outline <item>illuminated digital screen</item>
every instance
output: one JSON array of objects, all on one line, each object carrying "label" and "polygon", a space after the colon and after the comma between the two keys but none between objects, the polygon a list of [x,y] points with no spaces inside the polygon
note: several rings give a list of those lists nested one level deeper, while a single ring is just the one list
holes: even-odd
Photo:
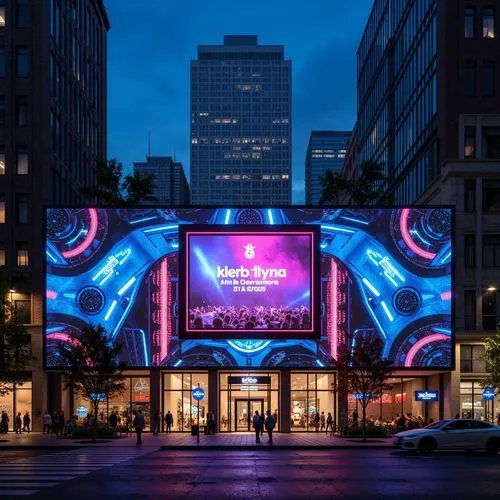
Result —
[{"label": "illuminated digital screen", "polygon": [[318,283],[315,267],[319,261],[319,226],[278,227],[273,225],[266,228],[255,226],[251,228],[220,226],[180,226],[181,256],[181,281],[184,285],[180,299],[181,323],[179,334],[181,338],[248,338],[250,329],[252,338],[319,338],[320,334],[317,319],[319,313],[314,306],[320,304],[315,298]]},{"label": "illuminated digital screen", "polygon": [[[383,356],[393,361],[394,368],[449,369],[454,364],[452,320],[453,304],[453,209],[448,207],[350,208],[287,207],[283,208],[184,208],[46,208],[46,291],[44,321],[45,366],[58,367],[60,348],[78,337],[85,323],[101,323],[116,340],[124,344],[122,359],[131,367],[159,366],[180,369],[202,367],[334,368],[339,345],[352,341],[353,333],[384,342]],[[184,240],[191,231],[189,251]]]}]

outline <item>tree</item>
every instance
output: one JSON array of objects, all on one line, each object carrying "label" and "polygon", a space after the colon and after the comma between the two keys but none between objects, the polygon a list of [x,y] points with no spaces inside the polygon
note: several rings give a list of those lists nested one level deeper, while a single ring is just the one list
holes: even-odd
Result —
[{"label": "tree", "polygon": [[392,372],[391,367],[394,363],[390,360],[383,359],[383,342],[379,339],[373,339],[360,333],[354,335],[350,340],[339,347],[337,360],[338,368],[339,391],[343,391],[351,394],[359,401],[362,411],[362,430],[363,440],[366,440],[366,411],[368,404],[382,398],[383,392],[391,389],[390,385],[385,382]]},{"label": "tree", "polygon": [[369,205],[381,198],[386,178],[383,169],[382,165],[369,161],[365,161],[360,164],[360,175],[357,179],[348,180],[339,172],[328,171],[323,174],[320,179],[322,190],[320,201],[320,205],[330,205],[339,204],[342,195],[349,195],[350,203],[357,206]]},{"label": "tree", "polygon": [[8,284],[4,268],[0,272],[0,396],[4,396],[12,391],[15,385],[21,386],[27,381],[31,379],[28,369],[30,364],[37,359],[32,355],[31,346],[31,335],[29,331],[22,323],[23,318],[12,301],[12,292]]},{"label": "tree", "polygon": [[487,375],[480,380],[480,384],[482,388],[490,387],[494,389],[496,395],[500,395],[500,330],[497,326],[497,332],[495,336],[489,337],[484,339],[485,347],[485,354],[483,358],[486,364],[486,371]]},{"label": "tree", "polygon": [[124,176],[122,163],[115,158],[108,161],[98,160],[96,164],[96,187],[86,186],[80,189],[80,193],[86,198],[91,201],[96,201],[101,204],[115,206],[134,206],[148,200],[153,201],[157,200],[153,195],[155,187],[155,178],[154,174],[143,175],[138,172]]},{"label": "tree", "polygon": [[95,442],[98,410],[100,403],[104,400],[123,393],[126,386],[124,381],[126,378],[122,371],[127,367],[125,363],[118,360],[124,344],[114,341],[102,325],[88,324],[82,328],[80,336],[67,343],[60,343],[59,349],[61,360],[65,389],[72,388],[75,393],[88,400],[92,406],[94,418],[93,427],[94,425],[93,439]]}]

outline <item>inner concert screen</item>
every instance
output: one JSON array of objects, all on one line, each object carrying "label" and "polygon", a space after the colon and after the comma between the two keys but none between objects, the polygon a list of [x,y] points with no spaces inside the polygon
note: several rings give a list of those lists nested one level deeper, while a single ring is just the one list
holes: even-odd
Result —
[{"label": "inner concert screen", "polygon": [[339,346],[353,344],[358,337],[382,340],[383,354],[397,368],[420,369],[449,369],[454,367],[453,298],[453,209],[449,207],[275,207],[178,207],[109,208],[91,207],[45,209],[46,291],[44,314],[45,366],[58,367],[61,349],[78,342],[84,324],[102,324],[114,339],[124,345],[121,357],[130,367],[158,366],[171,369],[251,367],[265,369],[335,369]]},{"label": "inner concert screen", "polygon": [[320,338],[320,332],[317,323],[319,301],[314,299],[318,291],[317,283],[320,257],[319,248],[319,226],[256,226],[248,227],[224,226],[180,226],[181,255],[181,269],[180,282],[183,287],[180,303],[181,319],[180,338],[221,338],[246,337],[250,335],[254,338]]}]

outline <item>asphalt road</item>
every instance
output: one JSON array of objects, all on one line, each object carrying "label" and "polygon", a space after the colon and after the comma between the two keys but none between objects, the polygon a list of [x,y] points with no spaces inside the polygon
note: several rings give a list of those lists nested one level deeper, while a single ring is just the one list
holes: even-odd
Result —
[{"label": "asphalt road", "polygon": [[[168,498],[217,499],[228,498],[257,499],[266,498],[307,499],[329,498],[370,500],[390,498],[407,499],[500,499],[500,455],[492,457],[481,453],[436,454],[429,456],[412,455],[393,450],[344,450],[292,451],[158,451],[59,483],[49,487],[44,487],[29,495],[31,499],[56,499],[87,500],[91,498],[116,499],[145,499]],[[49,461],[54,454],[44,460]]]}]

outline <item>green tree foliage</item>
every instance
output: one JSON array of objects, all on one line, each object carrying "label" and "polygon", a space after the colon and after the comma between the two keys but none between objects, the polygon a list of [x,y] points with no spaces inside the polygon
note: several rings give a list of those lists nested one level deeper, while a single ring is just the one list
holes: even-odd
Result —
[{"label": "green tree foliage", "polygon": [[497,396],[500,394],[500,329],[497,329],[497,335],[484,339],[485,347],[485,354],[484,359],[486,363],[486,369],[487,375],[481,379],[480,384],[482,388],[491,387],[494,389]]},{"label": "green tree foliage", "polygon": [[29,365],[37,359],[32,355],[31,344],[31,335],[29,331],[22,322],[23,316],[16,309],[15,305],[12,300],[12,294],[9,277],[6,269],[3,265],[0,269],[0,396],[7,394],[13,390],[14,385],[21,386],[27,381],[31,379],[29,371]]},{"label": "green tree foliage", "polygon": [[89,401],[93,408],[94,422],[94,429],[96,425],[99,405],[104,399],[109,399],[124,392],[126,386],[124,382],[126,378],[122,371],[127,367],[124,362],[119,361],[119,355],[123,349],[123,344],[113,341],[103,326],[99,325],[88,324],[82,330],[80,336],[69,343],[60,343],[59,348],[63,376],[66,389],[72,388],[75,394],[78,394]]},{"label": "green tree foliage", "polygon": [[320,205],[332,205],[339,204],[343,195],[348,195],[351,204],[357,206],[368,205],[380,200],[386,179],[384,173],[382,165],[367,161],[360,164],[360,175],[357,179],[349,180],[344,177],[340,172],[327,171],[321,176],[320,180],[322,187],[322,192],[320,200]]},{"label": "green tree foliage", "polygon": [[366,440],[366,411],[368,404],[381,398],[384,391],[390,390],[391,386],[385,382],[392,372],[391,367],[394,363],[390,360],[383,359],[383,342],[379,339],[375,339],[359,334],[354,334],[352,338],[339,347],[337,360],[338,366],[338,381],[339,391],[350,393],[358,400],[362,410],[362,427],[363,439]]},{"label": "green tree foliage", "polygon": [[153,195],[155,187],[155,177],[153,174],[143,175],[137,172],[124,176],[122,163],[115,158],[108,161],[98,160],[96,166],[96,187],[85,186],[79,191],[91,204],[95,202],[103,205],[124,207],[137,205],[147,200],[152,201],[157,200]]}]

